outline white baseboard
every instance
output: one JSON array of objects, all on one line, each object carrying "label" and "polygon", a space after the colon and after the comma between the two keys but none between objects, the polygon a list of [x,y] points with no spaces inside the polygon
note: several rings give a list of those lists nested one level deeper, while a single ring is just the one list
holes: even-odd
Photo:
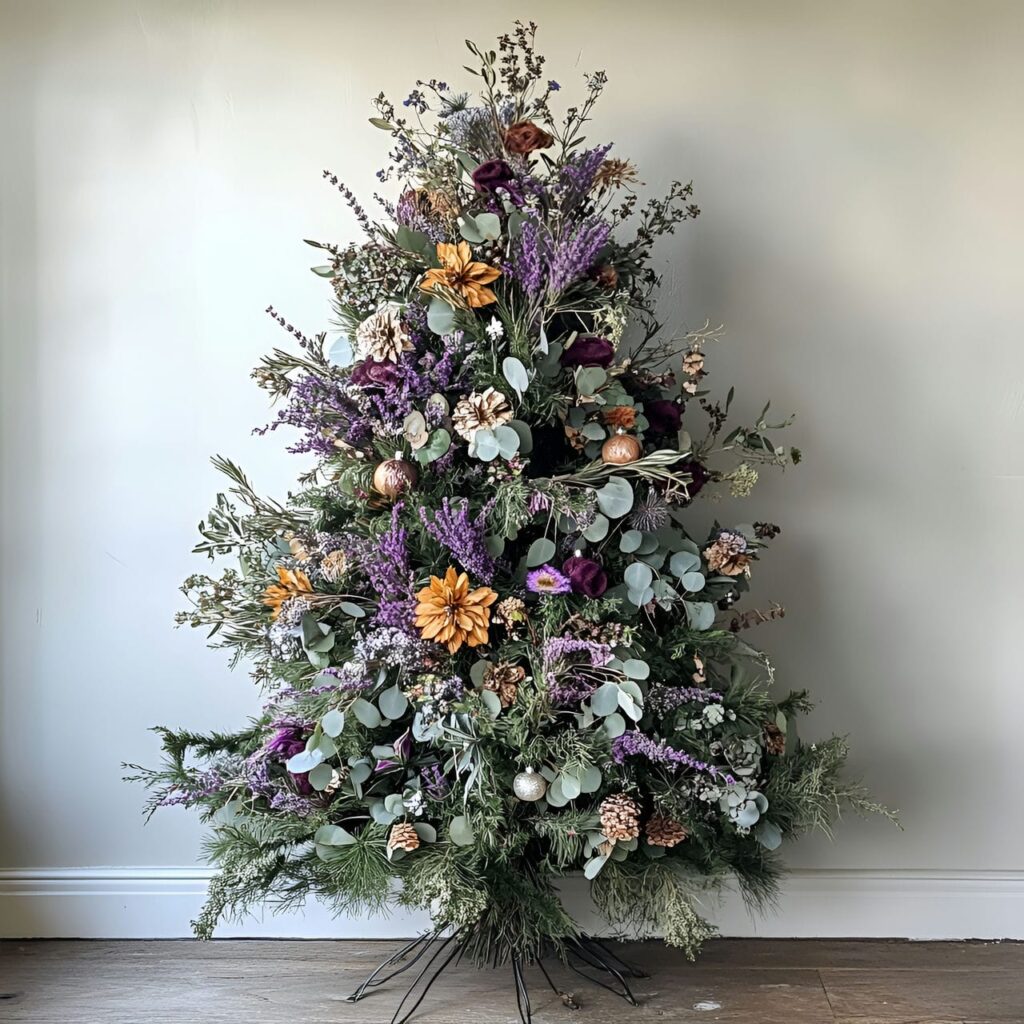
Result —
[{"label": "white baseboard", "polygon": [[[707,902],[705,911],[725,936],[794,937],[892,937],[916,939],[1024,939],[1024,871],[797,870],[787,878],[779,912],[760,919],[749,916],[735,892]],[[211,872],[192,867],[124,867],[118,868],[0,869],[0,938],[60,937],[103,938],[175,938],[191,936],[189,924],[201,907]],[[319,903],[310,903],[304,912],[281,915],[266,914],[218,929],[219,937],[363,938],[401,937],[419,933],[427,923],[425,915],[401,914],[385,917],[335,919]],[[563,885],[566,900],[585,924],[596,930],[582,880],[566,879]]]}]

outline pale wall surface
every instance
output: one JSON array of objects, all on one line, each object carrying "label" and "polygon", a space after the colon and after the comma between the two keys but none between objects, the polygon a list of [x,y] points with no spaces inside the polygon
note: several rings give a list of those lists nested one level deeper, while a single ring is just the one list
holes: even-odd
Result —
[{"label": "pale wall surface", "polygon": [[[854,765],[881,799],[903,809],[904,834],[878,821],[844,823],[836,845],[811,840],[789,852],[791,864],[837,880],[962,887],[945,930],[967,936],[1024,927],[982,924],[983,903],[1024,895],[1024,823],[1016,780],[1024,702],[1019,661],[1022,490],[1024,147],[1024,6],[1008,3],[587,3],[516,5],[542,22],[542,43],[567,98],[583,70],[607,67],[611,83],[592,133],[636,159],[651,190],[692,176],[704,215],[667,244],[665,307],[677,325],[725,321],[729,339],[712,355],[713,383],[738,385],[740,408],[800,411],[791,439],[806,450],[806,465],[760,487],[750,509],[785,529],[757,578],[757,595],[785,603],[788,618],[757,636],[775,655],[782,685],[809,686],[821,703],[807,731],[852,733]],[[378,89],[400,99],[417,76],[457,79],[466,35],[485,41],[508,24],[507,6],[462,3],[0,2],[3,526],[0,707],[0,869],[0,887],[23,892],[107,877],[57,868],[176,866],[193,879],[201,829],[191,814],[168,810],[143,829],[138,791],[120,783],[120,761],[155,761],[154,722],[229,728],[258,703],[246,676],[203,647],[202,635],[172,630],[179,580],[202,566],[188,551],[218,482],[206,456],[230,453],[263,488],[282,492],[300,466],[279,438],[249,436],[271,413],[247,374],[262,352],[286,340],[261,311],[271,301],[310,334],[326,325],[328,295],[301,237],[351,238],[354,224],[319,172],[329,166],[371,201],[384,138],[365,122]],[[775,931],[841,930],[822,905],[817,925],[785,907]],[[899,908],[889,934],[925,932],[923,900]],[[37,930],[61,931],[60,907]]]}]

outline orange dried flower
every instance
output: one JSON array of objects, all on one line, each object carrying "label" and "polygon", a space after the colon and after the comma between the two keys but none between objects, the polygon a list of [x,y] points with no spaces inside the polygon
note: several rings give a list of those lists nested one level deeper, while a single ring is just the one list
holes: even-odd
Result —
[{"label": "orange dried flower", "polygon": [[536,150],[550,147],[554,142],[553,137],[531,121],[520,121],[508,127],[504,136],[504,144],[508,152],[516,154],[527,154]]},{"label": "orange dried flower", "polygon": [[264,593],[263,603],[272,609],[272,619],[276,620],[284,603],[300,594],[313,592],[309,577],[301,570],[291,570],[279,565],[276,569],[280,584],[273,584],[267,587]]},{"label": "orange dried flower", "polygon": [[464,643],[471,648],[487,643],[491,605],[497,600],[498,594],[488,586],[470,590],[468,575],[464,572],[459,575],[453,567],[449,567],[443,579],[432,576],[429,586],[419,591],[414,623],[423,638],[445,644],[451,654],[456,653]]},{"label": "orange dried flower", "polygon": [[603,418],[606,424],[616,429],[620,428],[626,430],[632,429],[635,425],[636,419],[636,412],[634,407],[630,406],[614,406],[608,408],[603,411]]},{"label": "orange dried flower", "polygon": [[494,292],[486,286],[500,277],[501,271],[484,263],[473,261],[469,244],[463,241],[456,244],[448,243],[437,243],[436,252],[442,267],[427,270],[420,285],[421,290],[431,292],[439,285],[451,290],[461,297],[470,308],[478,308],[497,301]]}]

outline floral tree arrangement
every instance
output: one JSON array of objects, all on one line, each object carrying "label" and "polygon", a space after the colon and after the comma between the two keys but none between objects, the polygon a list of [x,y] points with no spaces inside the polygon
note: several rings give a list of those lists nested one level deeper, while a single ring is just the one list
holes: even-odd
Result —
[{"label": "floral tree arrangement", "polygon": [[582,932],[559,898],[558,879],[581,872],[599,909],[626,934],[659,934],[692,956],[711,930],[694,907],[701,890],[733,878],[753,905],[769,904],[778,889],[780,843],[812,828],[827,831],[844,802],[859,811],[880,810],[841,775],[846,741],[800,742],[795,720],[811,706],[803,692],[773,697],[771,663],[746,640],[748,628],[784,612],[737,607],[779,527],[759,520],[694,532],[691,505],[709,495],[749,496],[761,467],[786,467],[800,454],[780,444],[767,406],[755,422],[729,426],[730,404],[710,392],[705,356],[719,331],[664,329],[655,311],[654,245],[698,214],[688,183],[674,182],[666,196],[640,201],[635,166],[583,135],[607,80],[602,72],[585,76],[583,100],[566,108],[534,45],[535,26],[519,24],[490,51],[470,43],[477,96],[438,81],[419,82],[399,107],[379,95],[371,123],[387,135],[393,200],[375,195],[383,216],[373,221],[350,191],[327,171],[365,233],[356,244],[314,242],[333,301],[334,331],[308,337],[270,308],[292,344],[265,357],[253,376],[282,405],[269,429],[298,430],[290,450],[316,459],[284,503],[262,498],[234,463],[215,459],[232,484],[200,526],[198,552],[228,565],[185,581],[191,609],[179,617],[249,664],[265,701],[260,715],[234,734],[160,730],[167,759],[161,769],[136,773],[152,789],[151,806],[195,805],[213,825],[207,852],[219,869],[194,931],[207,938],[219,920],[265,901],[289,909],[313,893],[340,913],[401,907],[429,909],[435,928],[380,967],[355,995],[416,963],[414,991],[394,1017],[404,1020],[440,971],[457,956],[513,967],[521,1015],[530,1016],[523,969],[552,955],[633,1000],[627,977],[640,972]]}]

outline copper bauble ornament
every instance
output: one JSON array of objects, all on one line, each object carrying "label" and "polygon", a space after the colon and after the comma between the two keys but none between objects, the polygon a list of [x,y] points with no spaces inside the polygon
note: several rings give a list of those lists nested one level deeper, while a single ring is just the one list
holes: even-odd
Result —
[{"label": "copper bauble ornament", "polygon": [[394,500],[406,491],[414,487],[418,480],[418,470],[413,464],[401,458],[401,454],[397,452],[395,457],[381,462],[374,470],[372,481],[374,489],[390,500]]},{"label": "copper bauble ornament", "polygon": [[642,446],[636,437],[627,434],[621,429],[602,444],[601,455],[604,463],[616,465],[625,465],[636,461],[642,456]]},{"label": "copper bauble ornament", "polygon": [[523,772],[517,774],[513,781],[513,792],[518,799],[525,802],[535,802],[543,798],[547,789],[547,783],[543,776],[535,772],[533,768],[528,768]]}]

